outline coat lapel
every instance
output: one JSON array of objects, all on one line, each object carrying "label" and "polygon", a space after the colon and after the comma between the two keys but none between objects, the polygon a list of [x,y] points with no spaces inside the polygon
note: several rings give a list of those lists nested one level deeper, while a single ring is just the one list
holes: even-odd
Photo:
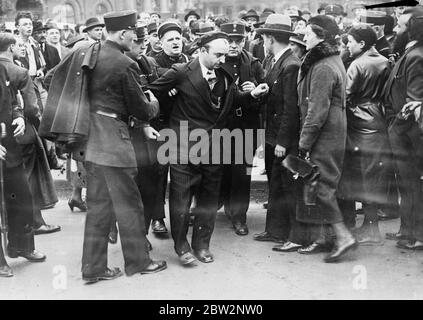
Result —
[{"label": "coat lapel", "polygon": [[188,78],[193,86],[197,91],[198,93],[202,98],[208,105],[211,105],[210,94],[210,89],[207,83],[203,77],[200,64],[198,58],[192,62],[189,66],[188,74]]}]

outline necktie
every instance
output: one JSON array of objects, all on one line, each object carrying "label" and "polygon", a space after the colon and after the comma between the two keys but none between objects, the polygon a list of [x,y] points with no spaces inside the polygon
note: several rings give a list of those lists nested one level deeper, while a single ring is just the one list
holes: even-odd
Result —
[{"label": "necktie", "polygon": [[210,70],[208,70],[206,75],[207,77],[207,79],[206,79],[209,85],[210,89],[210,90],[214,90],[213,89],[217,81],[217,79],[215,73]]}]

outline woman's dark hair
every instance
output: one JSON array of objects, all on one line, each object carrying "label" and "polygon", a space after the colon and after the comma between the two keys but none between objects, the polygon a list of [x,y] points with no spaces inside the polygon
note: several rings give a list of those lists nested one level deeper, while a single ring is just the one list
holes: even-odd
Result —
[{"label": "woman's dark hair", "polygon": [[364,41],[365,45],[363,48],[363,51],[366,51],[376,44],[377,40],[377,35],[376,33],[371,26],[364,24],[360,24],[351,28],[348,33],[351,36],[358,42]]}]

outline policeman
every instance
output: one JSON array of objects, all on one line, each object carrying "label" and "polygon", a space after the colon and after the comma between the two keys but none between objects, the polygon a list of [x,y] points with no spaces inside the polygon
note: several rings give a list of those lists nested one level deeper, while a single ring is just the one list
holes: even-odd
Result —
[{"label": "policeman", "polygon": [[[250,198],[251,170],[251,166],[253,158],[253,153],[251,153],[250,158],[246,158],[242,155],[243,162],[225,165],[222,179],[220,201],[225,207],[225,211],[230,218],[237,235],[243,236],[248,234],[248,228],[246,224],[247,214]],[[245,25],[241,23],[228,23],[221,25],[221,31],[227,33],[229,37],[229,52],[225,62],[221,67],[226,71],[234,78],[239,88],[244,91],[252,91],[258,83],[262,83],[264,78],[264,72],[260,61],[244,49],[246,32]],[[257,143],[255,131],[251,137],[255,138],[251,141],[246,141],[245,129],[251,129],[256,130],[260,127],[259,110],[258,103],[255,107],[243,108],[240,106],[235,106],[228,119],[228,127],[230,130],[239,129],[243,130],[244,141],[245,145],[250,144],[254,151]],[[237,157],[232,157],[233,160]]]},{"label": "policeman", "polygon": [[82,279],[88,283],[118,278],[122,274],[119,268],[109,269],[107,265],[107,252],[109,228],[114,213],[116,217],[121,236],[122,249],[125,262],[125,271],[128,276],[138,273],[144,274],[162,271],[167,267],[165,261],[152,261],[149,257],[141,197],[134,179],[137,174],[137,164],[134,149],[131,142],[127,124],[129,116],[134,116],[147,123],[158,111],[158,101],[150,92],[143,93],[139,77],[140,70],[137,63],[123,53],[131,50],[135,36],[134,32],[137,21],[135,11],[122,11],[106,14],[104,17],[108,38],[100,49],[88,88],[90,95],[90,129],[86,148],[85,161],[87,172],[87,203],[88,207],[85,229],[82,262]]}]

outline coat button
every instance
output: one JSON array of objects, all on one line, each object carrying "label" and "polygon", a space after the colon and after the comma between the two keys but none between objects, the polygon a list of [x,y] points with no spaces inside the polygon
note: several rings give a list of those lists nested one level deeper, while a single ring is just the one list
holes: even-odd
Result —
[{"label": "coat button", "polygon": [[78,72],[76,73],[78,77],[81,73],[79,72]]},{"label": "coat button", "polygon": [[83,52],[80,54],[83,56],[86,54]]}]

